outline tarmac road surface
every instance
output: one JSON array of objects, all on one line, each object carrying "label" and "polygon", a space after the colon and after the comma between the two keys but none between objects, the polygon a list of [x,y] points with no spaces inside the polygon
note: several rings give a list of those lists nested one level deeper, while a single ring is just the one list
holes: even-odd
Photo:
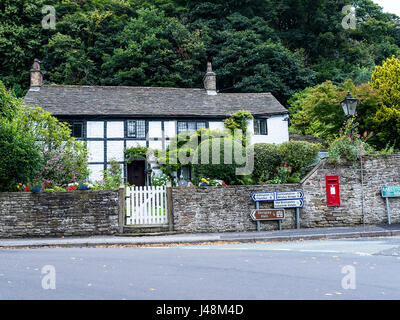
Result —
[{"label": "tarmac road surface", "polygon": [[0,251],[0,299],[137,299],[177,300],[208,299],[212,300],[329,299],[400,299],[400,237],[375,238],[336,240],[320,240],[268,243],[147,247],[6,249]]}]

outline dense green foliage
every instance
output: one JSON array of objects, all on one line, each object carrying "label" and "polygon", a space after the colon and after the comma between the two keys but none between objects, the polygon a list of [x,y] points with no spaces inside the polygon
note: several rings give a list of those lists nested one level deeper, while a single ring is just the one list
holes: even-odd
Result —
[{"label": "dense green foliage", "polygon": [[18,127],[15,123],[11,122],[4,118],[0,118],[0,191],[16,191],[17,184],[32,184],[39,174],[39,171],[43,163],[40,153],[40,147],[33,135],[32,132],[27,132]]},{"label": "dense green foliage", "polygon": [[394,57],[388,59],[380,66],[376,67],[373,73],[371,81],[371,86],[379,91],[382,98],[382,102],[371,119],[375,127],[376,137],[382,147],[385,144],[389,144],[395,146],[398,150],[400,147],[400,141],[399,137],[400,133],[400,60]]},{"label": "dense green foliage", "polygon": [[[224,138],[213,138],[200,143],[194,154],[194,158],[197,159],[196,163],[192,164],[194,175],[193,183],[197,185],[202,178],[223,180],[227,185],[237,184],[241,184],[239,180],[241,177],[238,173],[237,169],[243,167],[245,163],[241,161],[242,159],[247,160],[244,155],[245,151],[240,141],[236,141],[230,137]],[[225,150],[225,148],[229,143],[230,149]],[[240,153],[240,157],[234,155]]]},{"label": "dense green foliage", "polygon": [[289,101],[289,107],[292,117],[290,130],[295,133],[315,135],[330,140],[334,140],[347,119],[339,103],[345,98],[348,90],[359,100],[356,112],[359,133],[369,135],[373,133],[368,142],[372,146],[377,149],[383,149],[390,146],[400,149],[400,141],[399,137],[400,131],[400,60],[394,57],[384,60],[382,66],[375,67],[370,82],[356,86],[350,79],[342,84],[336,85],[329,81],[306,89],[294,95]]},{"label": "dense green foliage", "polygon": [[10,91],[4,89],[4,86],[0,80],[0,99],[1,103],[0,126],[1,137],[0,141],[1,157],[0,190],[6,190],[15,191],[18,183],[24,185],[35,183],[39,183],[48,188],[56,186],[60,187],[86,179],[88,175],[87,156],[86,145],[71,136],[71,131],[66,123],[60,122],[53,116],[39,107],[33,107],[22,105],[20,100],[15,97]]},{"label": "dense green foliage", "polygon": [[346,124],[343,129],[340,130],[340,134],[330,145],[328,150],[329,158],[330,162],[336,163],[342,161],[355,161],[360,158],[360,156],[374,152],[374,149],[366,141],[371,137],[366,134],[361,136],[358,132],[358,123],[354,121],[354,118],[351,118],[346,121]]},{"label": "dense green foliage", "polygon": [[120,163],[115,160],[111,160],[108,169],[103,171],[103,179],[98,181],[94,181],[92,188],[94,190],[114,190],[119,189],[122,184],[123,184],[122,169]]},{"label": "dense green foliage", "polygon": [[[35,57],[42,60],[46,82],[63,84],[201,87],[206,64],[210,59],[217,74],[218,89],[223,92],[271,92],[283,103],[295,93],[307,87],[329,80],[338,83],[352,77],[356,86],[369,80],[373,68],[386,58],[398,53],[400,38],[398,30],[400,22],[397,16],[383,12],[372,0],[352,0],[356,10],[357,22],[356,29],[344,29],[341,23],[346,14],[341,9],[350,3],[344,0],[309,1],[281,0],[219,0],[215,1],[185,0],[19,0],[2,0],[0,6],[0,79],[21,97],[29,85],[29,70]],[[42,29],[41,22],[46,13],[41,12],[43,5],[54,5],[56,12],[56,29]]]},{"label": "dense green foliage", "polygon": [[273,183],[299,182],[300,178],[304,176],[307,171],[308,167],[316,161],[318,153],[320,150],[320,145],[302,141],[290,141],[278,145],[276,144],[258,143],[254,145],[254,163],[253,180],[257,183],[264,183],[266,182]]},{"label": "dense green foliage", "polygon": [[244,110],[239,110],[228,118],[224,120],[224,126],[231,131],[232,135],[233,133],[234,135],[236,130],[240,130],[243,136],[244,135],[245,135],[247,131],[247,121],[253,118],[252,114],[248,111]]},{"label": "dense green foliage", "polygon": [[149,148],[147,147],[142,146],[138,146],[136,147],[131,147],[127,148],[124,150],[125,158],[128,164],[129,164],[134,160],[138,158],[142,158],[146,159],[149,152]]},{"label": "dense green foliage", "polygon": [[165,151],[156,150],[155,154],[157,158],[157,162],[161,165],[161,170],[172,179],[172,174],[178,171],[183,166],[192,164],[195,153],[200,143],[204,141],[208,141],[210,139],[229,137],[230,135],[228,131],[213,130],[202,128],[190,134],[184,132],[172,138],[169,145]]}]

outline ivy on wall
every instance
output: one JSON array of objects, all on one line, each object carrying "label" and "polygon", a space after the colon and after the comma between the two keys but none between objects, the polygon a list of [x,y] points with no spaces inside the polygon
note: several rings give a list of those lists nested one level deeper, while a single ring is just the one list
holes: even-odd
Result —
[{"label": "ivy on wall", "polygon": [[125,154],[125,158],[128,164],[132,162],[134,159],[141,158],[147,158],[147,156],[149,148],[147,147],[138,146],[136,147],[125,148],[124,152]]}]

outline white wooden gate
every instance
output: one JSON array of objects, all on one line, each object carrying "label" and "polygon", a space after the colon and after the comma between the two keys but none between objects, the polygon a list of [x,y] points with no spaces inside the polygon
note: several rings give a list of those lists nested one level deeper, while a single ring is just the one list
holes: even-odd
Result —
[{"label": "white wooden gate", "polygon": [[126,225],[159,225],[168,224],[167,200],[166,187],[145,186],[143,187],[126,187]]}]

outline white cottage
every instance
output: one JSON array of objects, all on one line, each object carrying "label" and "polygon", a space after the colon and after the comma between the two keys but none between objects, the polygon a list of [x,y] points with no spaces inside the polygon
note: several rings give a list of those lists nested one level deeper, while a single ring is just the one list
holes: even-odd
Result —
[{"label": "white cottage", "polygon": [[102,178],[102,173],[107,167],[107,163],[114,159],[121,163],[126,181],[136,185],[146,185],[150,179],[145,173],[146,165],[145,160],[138,160],[126,165],[124,158],[124,148],[142,146],[165,150],[171,138],[182,132],[195,130],[201,128],[224,129],[223,120],[239,110],[248,110],[255,118],[249,122],[252,143],[281,143],[289,140],[288,127],[288,110],[282,106],[271,93],[218,93],[216,86],[216,76],[209,62],[204,79],[204,88],[168,88],[146,87],[104,86],[42,85],[43,79],[39,61],[35,60],[31,75],[31,87],[24,99],[24,103],[28,105],[40,106],[54,115],[60,120],[71,124],[73,137],[87,141],[89,156],[90,179],[94,181]]}]

